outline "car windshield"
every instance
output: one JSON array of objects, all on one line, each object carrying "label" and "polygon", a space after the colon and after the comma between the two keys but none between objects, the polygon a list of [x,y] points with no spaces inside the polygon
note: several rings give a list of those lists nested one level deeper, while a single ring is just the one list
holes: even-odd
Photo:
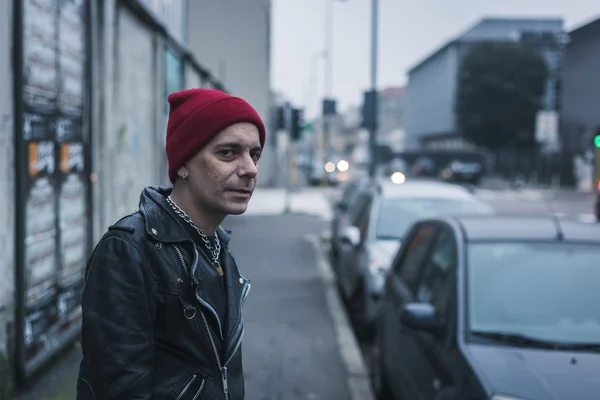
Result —
[{"label": "car windshield", "polygon": [[484,333],[499,333],[568,344],[600,342],[600,291],[598,285],[600,281],[600,246],[553,242],[549,244],[529,243],[471,243],[468,248],[468,295],[469,325],[471,332]]},{"label": "car windshield", "polygon": [[436,198],[411,198],[394,197],[384,199],[380,206],[376,228],[376,237],[379,239],[401,239],[413,223],[420,219],[434,217],[442,215],[477,214],[487,214],[492,213],[491,207],[473,198],[456,199]]}]

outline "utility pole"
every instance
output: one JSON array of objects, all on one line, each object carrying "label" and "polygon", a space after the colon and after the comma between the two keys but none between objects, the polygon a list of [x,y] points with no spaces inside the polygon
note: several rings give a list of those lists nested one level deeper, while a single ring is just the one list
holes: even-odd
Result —
[{"label": "utility pole", "polygon": [[377,145],[378,111],[377,73],[378,59],[378,34],[379,0],[371,0],[371,72],[371,90],[373,94],[372,109],[372,122],[369,127],[369,138],[370,156],[369,174],[371,177],[375,177],[377,169],[377,159],[376,161]]},{"label": "utility pole", "polygon": [[292,173],[293,163],[291,151],[292,146],[291,139],[291,133],[292,125],[291,127],[292,108],[290,103],[286,102],[283,109],[283,113],[285,129],[287,134],[287,154],[288,158],[287,173],[287,178],[285,194],[284,213],[287,214],[291,212],[291,201],[292,179]]},{"label": "utility pole", "polygon": [[[324,54],[324,98],[323,103],[332,96],[332,74],[333,22],[333,4],[334,0],[325,0],[324,43],[325,47]],[[330,116],[325,113],[324,107],[322,107],[322,135],[321,172],[323,173],[322,186],[327,186],[328,182],[327,175],[323,169],[328,157],[329,153],[330,125]]]}]

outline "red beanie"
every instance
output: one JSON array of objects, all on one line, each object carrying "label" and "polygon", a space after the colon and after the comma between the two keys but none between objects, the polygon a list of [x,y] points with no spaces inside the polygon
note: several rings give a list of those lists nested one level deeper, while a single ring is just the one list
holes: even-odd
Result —
[{"label": "red beanie", "polygon": [[261,147],[264,147],[266,133],[264,125],[258,113],[244,100],[238,97],[231,96],[221,91],[209,89],[191,89],[170,94],[168,98],[170,108],[166,138],[166,149],[169,171],[169,178],[173,184],[177,177],[177,170],[198,152],[205,145],[219,133],[230,125],[242,122],[248,122],[253,124],[258,128]]}]

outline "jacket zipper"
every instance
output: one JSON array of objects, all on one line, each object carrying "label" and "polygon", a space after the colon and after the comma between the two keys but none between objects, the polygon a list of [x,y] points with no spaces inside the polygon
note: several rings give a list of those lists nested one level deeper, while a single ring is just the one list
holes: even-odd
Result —
[{"label": "jacket zipper", "polygon": [[[222,364],[210,329],[207,320],[203,311],[201,309],[200,314],[206,329],[216,362],[221,375],[222,385],[226,400],[230,399],[229,398],[228,381],[228,372],[227,367],[239,349],[241,345],[245,331],[243,327],[240,335],[237,341],[233,351],[229,357],[224,364]],[[244,302],[249,293],[251,285],[246,282],[245,293],[242,297],[240,303],[240,307]]]},{"label": "jacket zipper", "polygon": [[[206,329],[216,362],[221,375],[223,390],[226,400],[229,400],[228,375],[227,366],[231,361],[239,349],[241,345],[244,334],[244,329],[242,326],[242,330],[232,353],[223,365],[221,362],[220,357],[205,315],[201,309],[200,314]],[[245,286],[242,292],[243,294],[240,300],[240,311],[250,291],[251,285],[248,281],[245,280]],[[184,269],[189,276],[191,277],[183,256],[178,246],[174,246]],[[219,324],[219,328],[221,328],[220,321],[216,312],[213,308],[203,302],[202,304],[206,306],[215,316]],[[204,384],[203,382],[202,387],[203,389]],[[222,337],[222,330],[221,332],[220,331]]]},{"label": "jacket zipper", "polygon": [[[193,375],[192,377],[186,384],[177,397],[176,400],[181,400],[195,380],[196,380],[197,376],[198,375]],[[205,385],[205,380],[203,380],[198,390],[195,395],[194,394],[193,400],[197,400],[197,399],[203,390]]]},{"label": "jacket zipper", "polygon": [[[201,304],[208,309],[209,309],[215,318],[219,327],[219,332],[221,340],[223,340],[223,334],[222,325],[217,313],[212,306],[198,296],[195,296]],[[193,280],[192,274],[187,267],[182,253],[178,246],[175,245],[174,247],[180,261],[185,271],[187,277]]]},{"label": "jacket zipper", "polygon": [[183,397],[195,380],[197,376],[198,375],[193,375],[191,379],[188,381],[179,394],[176,398],[176,400],[180,400]]},{"label": "jacket zipper", "polygon": [[193,398],[193,400],[197,400],[199,396],[202,392],[204,388],[206,382],[207,381],[203,380],[200,386],[200,387]]}]

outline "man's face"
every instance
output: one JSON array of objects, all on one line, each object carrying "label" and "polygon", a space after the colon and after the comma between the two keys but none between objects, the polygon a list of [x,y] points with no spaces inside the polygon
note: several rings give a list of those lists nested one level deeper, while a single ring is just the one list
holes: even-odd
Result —
[{"label": "man's face", "polygon": [[257,164],[262,150],[260,144],[258,128],[250,123],[237,123],[223,130],[182,167],[178,170],[179,176],[189,175],[188,183],[178,182],[188,186],[198,208],[213,213],[215,217],[224,217],[229,214],[238,215],[245,212],[256,184],[258,172]]}]

